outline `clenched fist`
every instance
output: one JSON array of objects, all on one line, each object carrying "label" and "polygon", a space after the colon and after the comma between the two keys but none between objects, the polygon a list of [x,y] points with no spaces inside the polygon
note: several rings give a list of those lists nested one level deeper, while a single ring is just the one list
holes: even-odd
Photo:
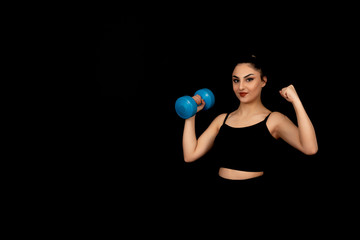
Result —
[{"label": "clenched fist", "polygon": [[204,107],[205,106],[205,102],[201,97],[200,95],[196,95],[192,97],[194,99],[198,106],[197,107],[197,112],[201,111]]},{"label": "clenched fist", "polygon": [[283,97],[288,101],[292,103],[295,101],[299,100],[299,97],[296,91],[294,86],[293,85],[289,85],[289,86],[284,88],[279,91],[282,97]]}]

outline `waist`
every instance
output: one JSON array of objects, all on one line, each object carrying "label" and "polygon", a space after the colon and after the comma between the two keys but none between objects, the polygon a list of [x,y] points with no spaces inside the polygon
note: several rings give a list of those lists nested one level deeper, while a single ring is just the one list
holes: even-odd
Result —
[{"label": "waist", "polygon": [[219,170],[219,173],[218,173],[220,177],[231,180],[244,180],[259,177],[263,175],[264,173],[263,171],[257,172],[253,172],[236,170],[228,168],[221,167]]}]

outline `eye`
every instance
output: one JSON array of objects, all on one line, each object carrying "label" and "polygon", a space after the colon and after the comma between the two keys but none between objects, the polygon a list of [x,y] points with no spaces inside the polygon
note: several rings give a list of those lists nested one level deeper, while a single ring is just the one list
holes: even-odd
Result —
[{"label": "eye", "polygon": [[239,79],[233,79],[234,84],[235,83],[238,83],[239,81]]},{"label": "eye", "polygon": [[255,79],[253,78],[247,78],[246,81],[249,82]]}]

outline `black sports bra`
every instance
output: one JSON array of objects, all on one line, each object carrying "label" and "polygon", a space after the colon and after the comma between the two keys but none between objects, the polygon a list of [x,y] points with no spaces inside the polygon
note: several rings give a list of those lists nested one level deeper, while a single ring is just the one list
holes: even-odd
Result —
[{"label": "black sports bra", "polygon": [[220,167],[223,167],[238,170],[254,172],[264,171],[268,162],[274,157],[277,141],[270,133],[266,125],[267,120],[271,113],[262,121],[253,125],[246,127],[237,128],[229,126],[225,123],[229,115],[229,112],[225,118],[223,123],[215,140],[213,149],[216,157],[219,162]]}]

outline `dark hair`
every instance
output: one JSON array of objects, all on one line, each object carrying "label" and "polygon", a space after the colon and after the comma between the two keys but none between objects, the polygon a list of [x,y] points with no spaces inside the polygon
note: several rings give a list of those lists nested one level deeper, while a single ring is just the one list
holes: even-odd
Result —
[{"label": "dark hair", "polygon": [[263,59],[257,55],[256,55],[253,53],[244,53],[246,54],[242,54],[233,59],[233,64],[234,62],[233,68],[235,68],[238,64],[247,63],[260,72],[261,79],[265,76],[267,76],[267,73],[265,65]]}]

